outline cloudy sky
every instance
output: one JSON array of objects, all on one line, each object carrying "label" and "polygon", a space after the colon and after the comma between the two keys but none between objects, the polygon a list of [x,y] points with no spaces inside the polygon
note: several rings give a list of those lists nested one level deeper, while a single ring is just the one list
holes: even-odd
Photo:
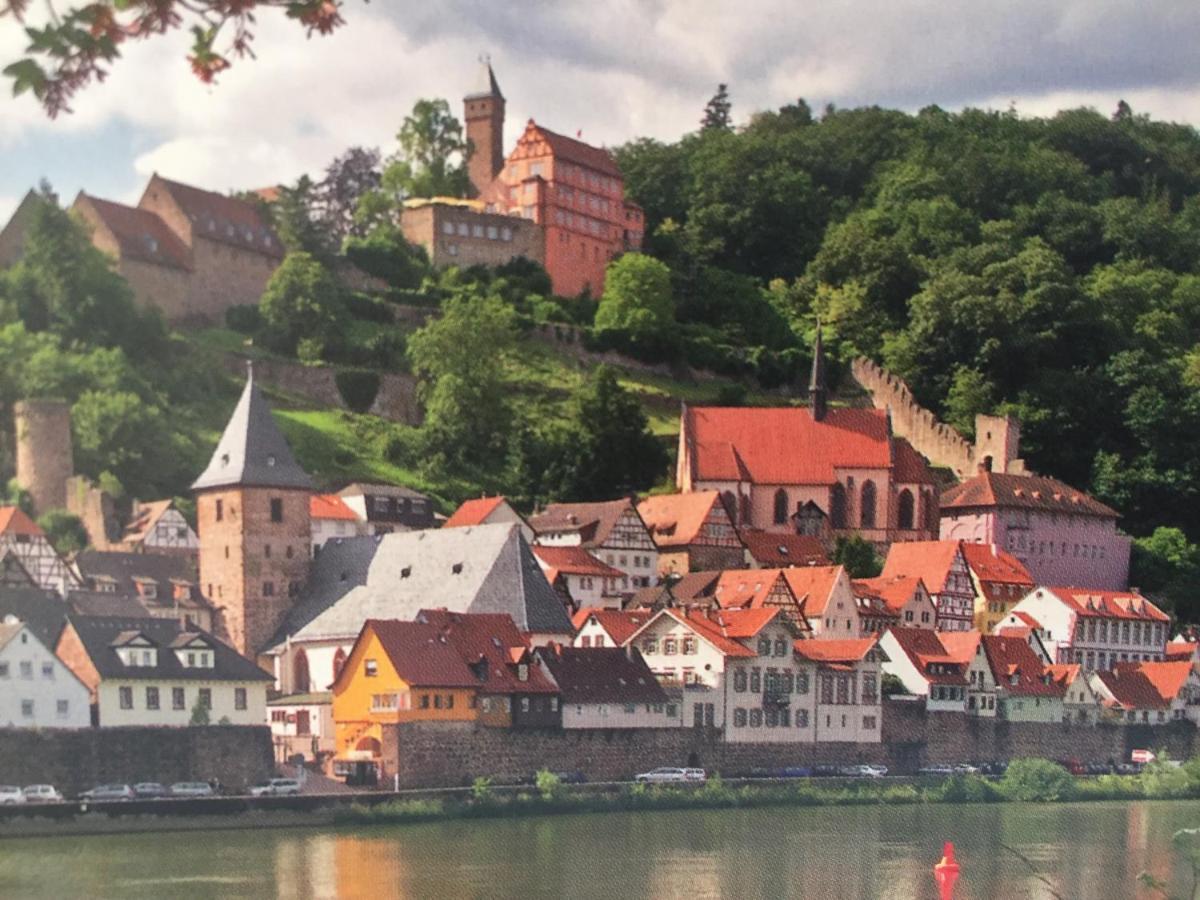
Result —
[{"label": "cloudy sky", "polygon": [[[79,190],[133,203],[151,172],[222,191],[291,181],[304,172],[315,173],[348,145],[378,146],[391,153],[400,121],[419,97],[447,97],[460,115],[460,98],[476,82],[479,54],[489,53],[508,105],[505,147],[510,147],[528,117],[596,144],[615,144],[643,134],[671,141],[693,128],[718,82],[729,82],[736,121],[804,96],[814,108],[875,104],[913,110],[935,103],[949,110],[974,105],[1038,114],[1084,104],[1108,112],[1124,97],[1137,111],[1180,122],[1200,123],[1200,6],[1188,0],[1131,3],[1120,0],[1010,0],[972,3],[925,0],[610,0],[602,4],[573,0],[439,0],[429,3],[347,0],[345,27],[331,37],[306,39],[301,28],[273,12],[262,13],[255,45],[258,59],[238,62],[215,86],[202,86],[189,72],[184,34],[129,47],[107,81],[78,96],[74,114],[50,121],[30,98],[12,99],[5,81],[0,92],[0,224],[28,188],[45,176],[67,201]],[[0,67],[21,56],[25,37],[11,19],[0,19]]]}]

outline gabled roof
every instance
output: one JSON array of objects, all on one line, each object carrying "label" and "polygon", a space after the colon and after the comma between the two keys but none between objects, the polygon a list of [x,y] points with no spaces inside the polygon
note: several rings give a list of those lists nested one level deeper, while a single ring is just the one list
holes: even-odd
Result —
[{"label": "gabled roof", "polygon": [[945,591],[952,565],[961,548],[961,542],[956,540],[893,542],[889,548],[882,573],[882,577],[910,576],[919,577],[931,593],[939,594]]},{"label": "gabled roof", "polygon": [[1024,565],[1013,555],[993,544],[963,542],[962,549],[968,566],[981,583],[997,583],[1023,585],[1033,587],[1034,580]]},{"label": "gabled roof", "polygon": [[1125,709],[1167,709],[1182,689],[1193,669],[1190,661],[1122,662],[1109,671],[1096,671],[1096,675],[1118,704]]},{"label": "gabled roof", "polygon": [[593,607],[582,607],[573,617],[573,624],[577,633],[592,619],[610,636],[616,645],[622,645],[653,617],[653,612],[648,609],[618,610]]},{"label": "gabled roof", "polygon": [[1067,587],[1051,587],[1044,590],[1058,598],[1080,617],[1115,618],[1169,623],[1170,617],[1142,595],[1133,591],[1105,591]]},{"label": "gabled roof", "polygon": [[292,640],[350,639],[358,635],[367,619],[412,620],[420,610],[437,606],[456,612],[510,614],[521,631],[572,635],[571,621],[559,597],[547,581],[516,522],[463,528],[437,529],[328,540],[313,562],[308,579],[296,603],[270,645],[282,644],[290,635]]},{"label": "gabled roof", "polygon": [[947,490],[940,496],[941,511],[955,510],[1009,508],[1032,509],[1078,515],[1118,519],[1119,513],[1104,504],[1056,479],[1042,476],[989,472],[985,471]]},{"label": "gabled roof", "polygon": [[741,529],[739,535],[754,561],[761,566],[780,568],[792,566],[829,565],[830,561],[827,556],[825,548],[820,539],[814,536],[791,533],[778,533],[748,529]]},{"label": "gabled roof", "polygon": [[971,630],[969,631],[947,632],[938,632],[939,639],[948,656],[964,665],[969,665],[976,654],[981,642],[982,636],[979,631]]},{"label": "gabled roof", "polygon": [[0,506],[0,535],[11,535],[18,534],[44,537],[45,533],[23,510],[15,506]]},{"label": "gabled roof", "polygon": [[313,494],[310,498],[310,519],[317,520],[358,521],[358,515],[336,494]]},{"label": "gabled roof", "polygon": [[35,587],[15,587],[0,585],[0,622],[10,617],[27,624],[40,641],[49,648],[55,647],[66,621],[68,613],[68,606],[56,593]]},{"label": "gabled roof", "polygon": [[729,570],[722,572],[713,595],[722,608],[759,608],[763,606],[776,583],[781,580],[803,610],[806,617],[822,616],[843,573],[842,566],[808,566],[782,569]]},{"label": "gabled roof", "polygon": [[[219,681],[272,681],[273,677],[209,633],[181,627],[175,620],[154,618],[132,619],[70,615],[69,620],[101,679],[133,679]],[[200,637],[214,652],[214,666],[210,668],[185,667],[177,658],[173,647],[181,636]],[[117,646],[133,635],[144,635],[158,650],[156,666],[126,666],[117,655]]]},{"label": "gabled roof", "polygon": [[817,422],[808,409],[796,407],[753,408],[745,407],[688,407],[684,410],[682,427],[693,452],[693,476],[694,480],[749,481],[758,484],[832,485],[836,480],[835,468],[891,469],[894,463],[886,410],[830,408],[824,418]]},{"label": "gabled roof", "polygon": [[1165,650],[1165,657],[1168,661],[1185,660],[1192,660],[1196,657],[1197,644],[1189,641],[1172,641],[1167,644]]},{"label": "gabled roof", "polygon": [[1035,630],[1040,630],[1042,627],[1039,621],[1033,616],[1025,611],[1013,610],[1010,614],[1020,620],[1026,626]]},{"label": "gabled roof", "polygon": [[243,392],[205,470],[192,486],[193,491],[230,486],[287,488],[311,490],[313,485],[308,475],[298,463],[272,416],[270,408],[256,384],[250,368]]},{"label": "gabled roof", "polygon": [[545,572],[548,580],[553,583],[560,574],[564,574],[605,578],[623,578],[623,572],[600,561],[585,549],[579,546],[556,547],[552,546],[535,545],[531,549]]},{"label": "gabled roof", "polygon": [[507,500],[502,496],[480,498],[464,501],[443,524],[443,528],[460,527],[484,524],[488,516]]},{"label": "gabled roof", "polygon": [[[718,604],[724,609],[749,608],[762,607],[770,593],[781,580],[780,569],[735,569],[721,572],[713,592]],[[785,582],[783,582],[784,589],[789,590]]]},{"label": "gabled roof", "polygon": [[1082,671],[1082,667],[1077,663],[1063,663],[1046,665],[1045,670],[1056,683],[1066,689],[1075,683]]},{"label": "gabled roof", "polygon": [[582,546],[588,548],[604,546],[620,517],[629,510],[637,517],[637,510],[629,499],[623,498],[610,501],[586,503],[560,503],[548,505],[543,512],[530,518],[528,523],[536,535],[551,532],[579,532]]},{"label": "gabled roof", "polygon": [[985,635],[980,639],[994,680],[1005,693],[1019,696],[1048,697],[1062,697],[1064,692],[1063,685],[1057,681],[1045,670],[1041,660],[1025,639],[1017,636]]},{"label": "gabled roof", "polygon": [[707,610],[666,608],[661,610],[627,640],[631,642],[664,617],[686,626],[725,656],[752,657],[757,655],[755,651],[738,640],[753,636],[775,618],[778,612],[776,608],[765,608],[753,610]]},{"label": "gabled roof", "polygon": [[780,572],[803,610],[806,617],[816,617],[824,614],[837,586],[844,577],[844,569],[841,565],[796,567],[774,570]]},{"label": "gabled roof", "polygon": [[583,648],[553,644],[534,651],[559,687],[563,704],[605,703],[664,704],[670,699],[636,648]]},{"label": "gabled roof", "polygon": [[[964,685],[968,682],[964,674],[967,662],[962,659],[962,647],[948,648],[942,642],[943,634],[928,629],[893,627],[888,633],[926,680],[932,684]],[[954,667],[954,671],[946,672],[934,672],[929,669],[934,665]]]},{"label": "gabled roof", "polygon": [[409,685],[417,687],[443,687],[476,688],[481,682],[471,671],[459,653],[437,626],[425,623],[410,621],[369,619],[364,624],[360,640],[373,633],[399,677]]},{"label": "gabled roof", "polygon": [[173,507],[173,500],[169,499],[140,503],[135,509],[133,517],[126,527],[121,537],[122,543],[141,543],[148,536],[164,513]]},{"label": "gabled roof", "polygon": [[0,651],[20,633],[27,627],[21,622],[8,623],[0,622]]},{"label": "gabled roof", "polygon": [[793,642],[793,654],[801,658],[816,663],[849,664],[861,661],[876,644],[877,637],[850,639],[801,639]]},{"label": "gabled roof", "polygon": [[121,257],[185,271],[191,270],[189,249],[168,227],[159,215],[148,210],[132,207],[91,196],[81,192],[76,200],[76,205],[82,203],[91,207],[105,227],[111,232],[118,244]]},{"label": "gabled roof", "polygon": [[574,163],[616,178],[622,178],[619,167],[607,151],[555,132],[537,124],[530,118],[521,140],[530,140],[543,139],[549,146],[552,154],[555,159]]},{"label": "gabled roof", "polygon": [[153,582],[156,586],[157,594],[152,606],[170,606],[175,604],[175,590],[177,586],[187,586],[186,597],[178,601],[181,607],[212,608],[199,589],[195,564],[192,558],[183,555],[118,551],[100,551],[88,549],[75,554],[74,564],[84,584],[90,587],[101,582],[113,583],[116,593],[137,596],[139,583]]},{"label": "gabled roof", "polygon": [[199,237],[224,243],[276,258],[282,258],[285,254],[284,247],[271,226],[254,203],[173,181],[154,174],[146,189],[146,194],[162,186],[191,222],[193,238]]},{"label": "gabled roof", "polygon": [[926,461],[905,438],[895,436],[893,440],[893,459],[892,480],[894,484],[934,484],[935,480]]},{"label": "gabled roof", "polygon": [[525,657],[531,647],[508,614],[467,614],[427,609],[419,612],[416,621],[436,627],[475,675],[477,689],[489,693],[555,693],[555,686],[532,666],[526,669],[526,680],[520,680],[516,662]]},{"label": "gabled roof", "polygon": [[898,615],[903,609],[924,586],[919,576],[899,575],[890,577],[882,576],[865,579],[856,579],[851,582],[855,598],[878,598],[890,612]]},{"label": "gabled roof", "polygon": [[91,591],[70,591],[66,597],[72,614],[87,616],[112,617],[130,619],[153,618],[151,611],[137,596],[126,593],[106,593]]},{"label": "gabled roof", "polygon": [[660,548],[688,546],[698,541],[705,521],[716,506],[719,514],[724,513],[724,518],[729,521],[718,491],[701,491],[699,492],[660,495],[647,497],[639,503],[637,508],[655,543]]}]

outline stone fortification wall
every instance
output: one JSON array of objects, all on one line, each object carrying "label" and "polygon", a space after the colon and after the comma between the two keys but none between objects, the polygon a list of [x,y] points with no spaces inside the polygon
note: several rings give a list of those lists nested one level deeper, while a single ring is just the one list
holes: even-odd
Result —
[{"label": "stone fortification wall", "polygon": [[264,726],[208,726],[180,728],[123,727],[70,730],[0,729],[0,770],[6,783],[18,784],[51,783],[69,797],[102,783],[132,783],[152,781],[168,784],[180,781],[217,779],[222,785],[239,788],[269,776],[275,771],[270,731]]},{"label": "stone fortification wall", "polygon": [[[307,366],[294,362],[271,360],[254,360],[254,372],[257,380],[283,393],[298,396],[318,404],[343,409],[348,409],[337,385],[335,368],[321,366]],[[414,376],[402,373],[381,373],[379,390],[368,412],[389,420],[411,425],[419,425],[422,420],[422,411],[417,395],[417,380]],[[232,353],[225,356],[225,367],[232,374],[243,378],[246,370],[245,357]]]},{"label": "stone fortification wall", "polygon": [[21,401],[14,404],[14,421],[16,437],[16,478],[21,487],[30,493],[37,514],[41,515],[49,510],[67,508],[67,481],[74,474],[71,432],[70,409],[66,401],[39,399]]},{"label": "stone fortification wall", "polygon": [[627,779],[634,774],[661,765],[695,765],[730,776],[749,774],[755,770],[821,764],[885,763],[895,773],[912,773],[929,764],[1000,761],[1029,756],[1097,762],[1128,760],[1134,748],[1167,748],[1173,758],[1188,758],[1193,752],[1195,728],[1184,722],[1164,726],[1066,725],[985,720],[963,714],[926,713],[923,704],[889,700],[884,707],[882,744],[829,743],[725,743],[717,729],[594,729],[566,731],[508,731],[459,722],[411,722],[384,728],[383,755],[386,777],[399,773],[402,787],[459,786],[485,775],[503,783],[527,778],[539,769],[584,773],[590,781]]}]

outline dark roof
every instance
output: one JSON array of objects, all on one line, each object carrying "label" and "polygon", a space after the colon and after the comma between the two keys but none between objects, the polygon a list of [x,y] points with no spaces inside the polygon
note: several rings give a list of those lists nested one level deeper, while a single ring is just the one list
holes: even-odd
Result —
[{"label": "dark roof", "polygon": [[243,392],[206,469],[192,485],[193,490],[233,486],[276,487],[310,490],[314,487],[309,476],[297,462],[272,416],[270,408],[257,386],[251,368]]},{"label": "dark roof", "polygon": [[455,649],[436,626],[412,621],[384,620],[367,620],[362,634],[374,633],[400,678],[411,686],[476,688],[479,682]]},{"label": "dark roof", "polygon": [[75,203],[88,205],[94,210],[101,223],[112,233],[118,244],[121,257],[187,271],[191,269],[189,252],[185,245],[156,213],[94,197],[81,192]]},{"label": "dark roof", "polygon": [[353,482],[342,488],[337,494],[342,497],[355,496],[384,496],[428,500],[429,496],[405,486],[379,482]]},{"label": "dark roof", "polygon": [[557,693],[557,688],[535,667],[526,667],[526,680],[520,680],[515,658],[520,658],[527,663],[530,646],[508,614],[468,614],[429,609],[420,611],[416,621],[433,626],[438,629],[476,676],[476,688],[486,693]]},{"label": "dark roof", "polygon": [[628,605],[634,609],[687,604],[713,596],[722,571],[688,572],[683,575],[669,575],[659,584],[641,588],[635,592]]},{"label": "dark roof", "polygon": [[1063,697],[1065,687],[1055,680],[1026,640],[1022,638],[997,635],[982,635],[981,642],[995,681],[1004,691],[1013,695]]},{"label": "dark roof", "polygon": [[10,616],[26,623],[42,643],[51,649],[55,647],[66,621],[68,610],[67,604],[53,592],[33,587],[12,587],[0,585],[0,622]]},{"label": "dark roof", "polygon": [[[580,532],[582,547],[589,548],[603,546],[621,516],[628,510],[641,520],[636,507],[630,499],[618,499],[613,501],[582,503],[558,503],[548,505],[544,511],[531,517],[527,522],[536,534],[560,531]],[[650,529],[646,529],[648,539]]]},{"label": "dark roof", "polygon": [[99,617],[113,617],[130,619],[153,618],[151,611],[137,595],[123,592],[111,593],[86,590],[73,590],[68,593],[67,601],[72,614]]},{"label": "dark roof", "polygon": [[763,566],[782,568],[791,566],[828,565],[829,561],[824,545],[818,537],[793,533],[779,533],[753,529],[742,529],[738,534],[754,561]]},{"label": "dark roof", "polygon": [[151,192],[157,184],[161,184],[192,223],[193,238],[201,237],[280,259],[285,255],[283,245],[268,222],[263,216],[256,204],[166,179],[156,174],[146,189]]},{"label": "dark roof", "polygon": [[663,704],[669,701],[667,695],[636,648],[588,648],[566,647],[555,644],[535,651],[550,673],[561,691],[563,703],[638,703]]},{"label": "dark roof", "polygon": [[1117,519],[1120,513],[1084,493],[1054,478],[1040,476],[989,472],[985,471],[945,491],[940,497],[940,506],[944,514],[946,510],[990,508],[1019,508]]},{"label": "dark roof", "polygon": [[[210,634],[194,629],[185,629],[172,619],[136,619],[71,615],[69,620],[101,678],[140,679],[181,679],[207,681],[240,681],[253,680],[272,681],[273,677]],[[136,667],[124,665],[117,654],[114,644],[127,642],[131,633],[141,634],[159,649],[156,666]],[[187,668],[180,663],[172,648],[182,637],[200,637],[214,652],[214,666],[210,668]]]},{"label": "dark roof", "polygon": [[[75,555],[74,562],[85,584],[94,592],[98,580],[111,580],[115,585],[116,593],[137,597],[149,606],[180,606],[186,608],[212,608],[199,589],[195,562],[192,556],[173,554],[85,550]],[[157,584],[157,597],[152,599],[140,597],[136,580],[147,579]],[[188,585],[187,598],[176,601],[174,595],[176,584]],[[104,613],[89,612],[85,614],[100,615]]]}]

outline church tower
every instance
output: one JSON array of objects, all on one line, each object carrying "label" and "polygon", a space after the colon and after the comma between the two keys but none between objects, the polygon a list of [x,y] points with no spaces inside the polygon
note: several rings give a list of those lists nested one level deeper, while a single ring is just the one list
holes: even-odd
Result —
[{"label": "church tower", "polygon": [[246,385],[207,468],[191,487],[196,497],[201,589],[220,613],[223,633],[240,653],[254,659],[269,641],[289,611],[309,571],[311,541],[310,497],[313,483],[295,459],[249,369]]},{"label": "church tower", "polygon": [[464,117],[466,124],[466,136],[473,149],[468,164],[468,173],[475,197],[482,195],[504,166],[503,131],[505,112],[505,102],[488,59],[481,56],[478,80],[473,91],[464,97]]},{"label": "church tower", "polygon": [[812,418],[819,422],[825,418],[827,412],[828,392],[826,380],[826,363],[820,324],[818,321],[814,348],[814,352],[809,389],[810,405]]}]

